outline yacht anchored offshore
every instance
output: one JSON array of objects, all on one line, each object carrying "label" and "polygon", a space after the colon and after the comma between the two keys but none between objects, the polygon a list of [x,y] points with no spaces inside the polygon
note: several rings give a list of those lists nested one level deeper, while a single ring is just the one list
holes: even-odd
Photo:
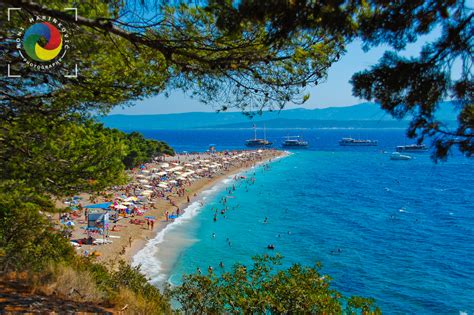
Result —
[{"label": "yacht anchored offshore", "polygon": [[397,152],[424,152],[428,151],[428,148],[423,144],[411,144],[413,145],[409,145],[397,146],[396,149]]},{"label": "yacht anchored offshore", "polygon": [[255,125],[253,126],[254,132],[254,139],[250,139],[246,140],[245,145],[249,147],[255,147],[268,146],[272,145],[272,142],[269,142],[267,139],[266,141],[266,137],[265,126],[264,129],[264,138],[262,139],[258,139],[257,136],[256,131],[256,127]]},{"label": "yacht anchored offshore", "polygon": [[375,140],[355,139],[351,138],[343,138],[339,141],[339,145],[344,146],[377,146],[379,141]]},{"label": "yacht anchored offshore", "polygon": [[289,147],[296,148],[294,147],[301,148],[305,148],[308,146],[308,142],[300,139],[299,140],[300,136],[288,136],[287,135],[286,140],[283,141],[282,146],[285,147]]}]

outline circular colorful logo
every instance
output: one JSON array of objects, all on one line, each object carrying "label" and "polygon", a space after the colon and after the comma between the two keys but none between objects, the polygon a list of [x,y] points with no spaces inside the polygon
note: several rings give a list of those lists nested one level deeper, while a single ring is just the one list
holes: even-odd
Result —
[{"label": "circular colorful logo", "polygon": [[46,62],[51,60],[58,56],[62,48],[62,36],[57,28],[48,22],[42,22],[30,26],[26,31],[23,37],[23,47],[30,58],[40,62]]}]

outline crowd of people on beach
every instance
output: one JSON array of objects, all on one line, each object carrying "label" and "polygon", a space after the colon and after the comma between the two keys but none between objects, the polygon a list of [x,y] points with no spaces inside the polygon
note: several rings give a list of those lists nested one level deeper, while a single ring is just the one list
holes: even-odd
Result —
[{"label": "crowd of people on beach", "polygon": [[[97,196],[83,195],[70,198],[64,201],[64,205],[68,211],[60,215],[58,223],[70,232],[67,236],[71,238],[71,243],[79,249],[84,247],[84,254],[90,254],[101,255],[93,246],[108,244],[119,240],[121,231],[131,224],[140,226],[144,229],[154,230],[156,221],[171,222],[183,214],[178,201],[184,199],[186,203],[190,203],[197,194],[189,189],[192,184],[201,180],[211,180],[216,177],[223,175],[234,169],[250,167],[263,159],[266,151],[258,150],[251,151],[230,151],[206,153],[180,154],[174,156],[160,157],[149,163],[141,165],[129,172],[130,182],[123,186],[116,186]],[[160,199],[169,204],[162,218],[148,215],[151,210],[156,210],[156,203]],[[132,236],[130,236],[128,247],[132,247]],[[124,253],[127,244],[124,244],[120,253]],[[251,184],[253,179],[247,179]]]}]

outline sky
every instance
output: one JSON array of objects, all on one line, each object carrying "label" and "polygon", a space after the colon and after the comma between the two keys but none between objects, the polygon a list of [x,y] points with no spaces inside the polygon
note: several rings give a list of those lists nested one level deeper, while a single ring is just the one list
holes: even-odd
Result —
[{"label": "sky", "polygon": [[[355,41],[347,46],[347,53],[341,57],[339,61],[333,64],[329,70],[326,82],[321,83],[316,86],[307,89],[311,96],[309,100],[303,105],[298,105],[288,104],[285,109],[298,108],[307,108],[312,109],[319,108],[349,106],[367,101],[352,96],[352,88],[349,81],[353,74],[359,71],[366,69],[375,64],[382,56],[385,51],[390,50],[388,46],[382,46],[371,48],[368,52],[364,52],[359,41]],[[135,102],[134,106],[125,108],[115,108],[110,114],[118,114],[139,115],[181,113],[188,112],[212,112],[216,110],[209,105],[203,104],[179,91],[175,91],[168,97],[160,95],[143,100]],[[432,41],[439,35],[439,31],[434,31],[428,35],[420,37],[418,41],[407,46],[400,54],[406,56],[416,56],[424,44]]]}]

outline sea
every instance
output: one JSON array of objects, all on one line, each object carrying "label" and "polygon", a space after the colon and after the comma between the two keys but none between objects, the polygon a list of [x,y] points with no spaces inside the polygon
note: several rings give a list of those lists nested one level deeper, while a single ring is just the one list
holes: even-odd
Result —
[{"label": "sea", "polygon": [[[268,167],[258,166],[241,174],[255,179],[254,183],[227,178],[205,192],[187,208],[185,214],[169,225],[147,244],[134,258],[134,264],[140,264],[143,271],[157,287],[164,283],[179,284],[184,274],[193,273],[199,268],[205,273],[210,265],[217,272],[221,272],[220,261],[227,271],[235,263],[251,264],[251,256],[278,253],[284,257],[281,269],[296,263],[313,266],[318,262],[322,263],[322,272],[331,276],[333,287],[348,295],[356,295],[374,298],[383,312],[389,314],[474,314],[474,161],[455,152],[444,162],[435,163],[428,153],[411,154],[414,159],[407,161],[390,161],[390,154],[397,145],[414,143],[406,138],[404,130],[343,129],[297,130],[266,130],[267,137],[277,148],[287,135],[300,135],[311,144],[308,149],[292,150],[288,156],[272,161]],[[147,137],[166,141],[179,152],[205,151],[213,144],[219,150],[245,149],[244,140],[253,137],[253,130],[139,130]],[[375,139],[380,142],[378,147],[340,147],[337,141],[343,137]],[[213,221],[214,211],[223,208],[222,200],[226,196],[228,211]],[[275,250],[268,250],[268,244],[274,244]]]}]

